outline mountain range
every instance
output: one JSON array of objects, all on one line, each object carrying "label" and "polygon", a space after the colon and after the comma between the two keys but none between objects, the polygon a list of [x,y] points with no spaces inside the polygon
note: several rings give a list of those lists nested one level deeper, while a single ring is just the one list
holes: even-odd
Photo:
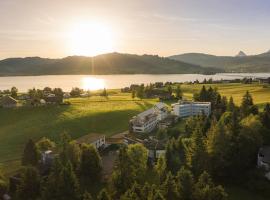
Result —
[{"label": "mountain range", "polygon": [[270,72],[270,51],[256,55],[248,55],[241,51],[235,56],[218,56],[200,53],[189,53],[171,56],[169,57],[162,57],[155,55],[141,55],[117,53],[108,53],[92,57],[78,56],[72,56],[56,59],[43,58],[37,57],[15,58],[11,58],[0,60],[0,76],[12,76],[35,75],[76,75],[83,74],[88,75],[125,74],[187,74],[191,73],[204,74],[211,74],[225,72]]},{"label": "mountain range", "polygon": [[71,56],[59,59],[52,59],[36,57],[16,58],[9,58],[0,61],[0,76],[37,75],[68,75],[77,74],[75,75],[84,74],[129,74],[176,74],[197,73],[208,74],[222,72],[220,69],[208,67],[202,67],[198,65],[175,60],[168,58],[160,57],[156,55],[140,55],[116,53],[107,53],[109,54],[104,54],[93,57]]},{"label": "mountain range", "polygon": [[208,54],[198,53],[189,53],[171,56],[168,58],[192,64],[199,65],[203,67],[210,67],[222,70],[226,72],[248,72],[252,73],[253,72],[270,72],[270,51],[261,54],[255,55],[247,55],[242,51],[241,51],[235,56],[217,56]]}]

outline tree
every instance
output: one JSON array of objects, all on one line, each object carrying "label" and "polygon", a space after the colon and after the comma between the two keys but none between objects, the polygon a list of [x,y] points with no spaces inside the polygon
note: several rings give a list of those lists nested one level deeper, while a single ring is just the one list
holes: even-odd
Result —
[{"label": "tree", "polygon": [[194,181],[192,173],[188,170],[183,167],[182,167],[177,174],[176,181],[178,188],[179,195],[181,200],[193,200],[193,194],[192,196],[194,189]]},{"label": "tree", "polygon": [[145,94],[144,91],[145,89],[143,84],[142,84],[137,88],[136,95],[137,97],[141,99],[143,98]]},{"label": "tree", "polygon": [[211,172],[211,173],[215,178],[226,177],[227,173],[227,171],[225,170],[230,162],[229,158],[230,146],[231,142],[229,137],[226,133],[226,128],[222,122],[218,123],[214,123],[208,132],[207,137],[207,149],[209,157],[209,168]]},{"label": "tree", "polygon": [[198,182],[195,184],[194,197],[195,200],[226,200],[228,195],[225,192],[222,186],[215,186],[210,176],[207,172],[203,172],[200,176]]},{"label": "tree", "polygon": [[231,112],[235,111],[235,107],[236,107],[234,103],[233,97],[231,96],[229,100],[229,102],[227,106],[227,110]]},{"label": "tree", "polygon": [[179,194],[177,188],[177,186],[174,180],[174,178],[170,172],[169,172],[166,179],[162,185],[161,187],[162,189],[162,193],[165,199],[174,200],[178,200],[179,198]]},{"label": "tree", "polygon": [[73,87],[70,93],[71,97],[80,97],[83,92],[83,90],[77,87],[74,88]]},{"label": "tree", "polygon": [[167,88],[168,93],[171,95],[172,95],[172,89],[171,85],[168,85]]},{"label": "tree", "polygon": [[102,189],[100,193],[98,194],[97,199],[98,200],[111,200],[111,199],[106,189]]},{"label": "tree", "polygon": [[182,99],[183,94],[181,88],[179,84],[176,89],[176,98],[178,99]]},{"label": "tree", "polygon": [[62,89],[60,88],[54,88],[53,92],[51,93],[55,94],[55,96],[61,99],[63,98],[64,93]]},{"label": "tree", "polygon": [[242,99],[241,108],[240,106],[242,116],[245,117],[249,115],[250,114],[254,114],[254,115],[258,114],[258,110],[257,105],[256,107],[253,103],[253,99],[248,90],[243,97]]},{"label": "tree", "polygon": [[132,91],[131,96],[133,100],[136,96],[136,92],[133,88]]},{"label": "tree", "polygon": [[40,177],[38,172],[36,168],[30,166],[30,167],[24,167],[21,175],[21,179],[20,183],[17,187],[16,193],[16,197],[19,199],[35,200],[39,197],[40,193]]},{"label": "tree", "polygon": [[49,150],[53,149],[54,147],[55,149],[56,144],[52,141],[49,139],[45,137],[42,137],[36,144],[37,147],[39,151],[43,152]]},{"label": "tree", "polygon": [[184,165],[185,161],[185,154],[184,147],[182,141],[182,140],[180,137],[177,141],[173,138],[167,142],[165,157],[166,163],[166,169],[171,172],[171,173],[176,174],[179,169]]},{"label": "tree", "polygon": [[144,179],[146,171],[147,165],[147,149],[140,144],[136,144],[134,145],[130,145],[127,147],[122,147],[119,152],[119,157],[116,164],[116,167],[113,172],[112,178],[112,182],[111,182],[114,193],[114,195],[113,193],[114,199],[119,199],[121,195],[125,193],[130,187],[132,185],[136,182],[141,183]]},{"label": "tree", "polygon": [[32,139],[30,139],[26,144],[24,150],[22,158],[22,165],[26,166],[27,165],[37,166],[39,159],[39,153],[36,145]]},{"label": "tree", "polygon": [[159,181],[160,183],[164,181],[166,177],[166,161],[164,157],[163,156],[159,158],[156,165],[155,166],[155,171],[157,172],[159,179]]},{"label": "tree", "polygon": [[163,196],[160,191],[157,191],[157,194],[156,192],[151,200],[166,200]]},{"label": "tree", "polygon": [[197,176],[199,175],[206,169],[208,157],[205,144],[204,137],[200,128],[196,128],[192,134],[191,137],[191,142],[190,146],[187,151],[187,163],[194,175]]},{"label": "tree", "polygon": [[79,169],[80,174],[82,178],[86,181],[94,182],[95,181],[99,181],[101,177],[102,166],[101,163],[101,159],[99,154],[95,147],[93,145],[89,145],[83,144],[82,148],[81,159],[81,163]]},{"label": "tree", "polygon": [[100,96],[107,97],[108,97],[108,94],[106,88],[104,88],[101,94],[100,95]]},{"label": "tree", "polygon": [[93,200],[93,198],[91,194],[86,191],[83,195],[83,199],[81,200]]},{"label": "tree", "polygon": [[270,129],[270,105],[268,102],[265,106],[264,110],[261,115],[261,121],[264,127],[267,127],[265,128]]},{"label": "tree", "polygon": [[18,89],[16,87],[12,87],[11,90],[11,97],[16,98],[17,98]]}]

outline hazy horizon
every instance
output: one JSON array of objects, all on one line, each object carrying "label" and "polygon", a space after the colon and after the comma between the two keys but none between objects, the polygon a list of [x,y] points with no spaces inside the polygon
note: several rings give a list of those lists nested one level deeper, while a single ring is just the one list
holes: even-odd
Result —
[{"label": "hazy horizon", "polygon": [[103,0],[81,1],[72,0],[67,2],[63,0],[55,2],[47,2],[36,0],[29,0],[25,1],[17,0],[2,1],[0,3],[0,59],[12,57],[29,57],[36,56],[50,58],[60,58],[75,55],[91,56],[111,52],[116,52],[136,54],[151,54],[163,56],[168,56],[185,53],[204,53],[216,55],[234,56],[241,50],[250,55],[263,53],[270,49],[270,28],[266,26],[270,21],[270,15],[269,10],[270,2],[266,0],[255,1],[251,0],[207,0],[203,1],[189,0],[172,0],[168,1],[156,0],[141,1],[121,0],[107,1]]}]

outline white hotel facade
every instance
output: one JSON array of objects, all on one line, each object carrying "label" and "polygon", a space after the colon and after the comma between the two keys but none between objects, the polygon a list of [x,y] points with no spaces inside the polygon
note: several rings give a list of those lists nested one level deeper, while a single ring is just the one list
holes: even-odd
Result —
[{"label": "white hotel facade", "polygon": [[205,115],[209,116],[211,112],[211,103],[209,102],[202,102],[184,101],[179,101],[178,103],[172,104],[172,113],[180,118],[182,118],[199,115],[204,113]]},{"label": "white hotel facade", "polygon": [[166,104],[159,102],[161,103],[158,103],[153,107],[141,113],[134,117],[133,118],[130,122],[132,127],[133,132],[142,133],[146,133],[150,132],[156,128],[158,124],[158,122],[166,118],[169,114],[168,108]]}]

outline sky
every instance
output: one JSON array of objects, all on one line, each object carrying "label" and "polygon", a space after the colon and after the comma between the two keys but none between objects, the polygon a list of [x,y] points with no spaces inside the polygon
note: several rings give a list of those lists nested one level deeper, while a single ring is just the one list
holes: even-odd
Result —
[{"label": "sky", "polygon": [[[73,30],[78,28],[78,24],[88,23],[102,24],[110,33],[111,47],[107,50],[125,53],[144,54],[157,54],[161,56],[167,56],[184,53],[199,52],[217,55],[235,55],[241,50],[250,55],[264,52],[270,50],[270,0],[135,0],[41,0],[0,0],[0,58],[36,56],[56,58],[74,55],[74,47],[70,36]],[[86,42],[92,42],[79,37],[80,47],[84,44],[92,48],[98,48]],[[100,36],[97,41],[105,39]]]}]

